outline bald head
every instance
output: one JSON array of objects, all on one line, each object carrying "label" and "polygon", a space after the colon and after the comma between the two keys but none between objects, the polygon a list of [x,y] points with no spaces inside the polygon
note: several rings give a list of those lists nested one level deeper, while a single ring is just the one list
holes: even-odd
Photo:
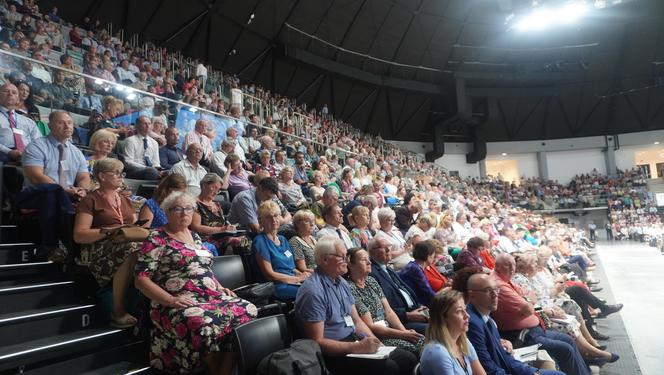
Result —
[{"label": "bald head", "polygon": [[470,276],[468,280],[468,303],[474,306],[479,313],[483,315],[489,315],[491,312],[496,310],[498,305],[498,290],[496,286],[496,281],[490,276],[483,273],[478,273]]},{"label": "bald head", "polygon": [[494,272],[504,280],[510,280],[513,275],[514,275],[516,267],[514,258],[509,254],[499,254],[496,258]]}]

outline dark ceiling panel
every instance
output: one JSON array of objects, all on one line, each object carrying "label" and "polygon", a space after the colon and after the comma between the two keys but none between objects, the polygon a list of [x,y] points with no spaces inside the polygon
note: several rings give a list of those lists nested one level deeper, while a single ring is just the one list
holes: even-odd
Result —
[{"label": "dark ceiling panel", "polygon": [[[478,74],[466,82],[474,87],[497,89],[493,97],[479,99],[499,102],[501,106],[492,106],[491,121],[483,127],[488,140],[555,138],[664,127],[664,88],[644,89],[664,77],[664,67],[652,63],[664,61],[664,1],[641,0],[596,12],[577,25],[541,33],[521,33],[507,30],[504,24],[505,14],[494,0],[251,0],[246,1],[210,0],[176,1],[160,0],[41,0],[40,7],[47,10],[57,3],[63,18],[78,22],[87,14],[113,24],[114,31],[126,27],[126,38],[135,32],[142,32],[142,39],[183,51],[186,55],[203,58],[224,72],[241,73],[241,78],[292,95],[311,105],[329,103],[332,110],[358,127],[402,139],[429,140],[431,119],[453,115],[456,107],[454,74]],[[419,92],[398,90],[360,75],[350,77],[324,71],[321,67],[330,62],[386,78],[440,85],[445,95],[426,95]],[[560,95],[552,97],[510,98],[504,96],[512,89],[536,90],[541,87],[557,89]],[[284,53],[286,47],[306,50],[315,56],[329,60],[306,64]],[[284,26],[286,20],[295,27],[328,42],[373,58],[359,56],[316,42]],[[444,73],[396,66],[406,64],[442,69]],[[381,58],[396,64],[375,61]]]}]

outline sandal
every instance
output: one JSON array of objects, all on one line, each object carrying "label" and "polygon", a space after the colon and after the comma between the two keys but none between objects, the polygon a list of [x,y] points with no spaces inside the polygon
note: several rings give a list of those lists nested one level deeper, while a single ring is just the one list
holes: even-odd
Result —
[{"label": "sandal", "polygon": [[130,314],[126,314],[120,318],[111,317],[110,326],[116,328],[128,328],[133,326],[137,324],[138,320]]}]

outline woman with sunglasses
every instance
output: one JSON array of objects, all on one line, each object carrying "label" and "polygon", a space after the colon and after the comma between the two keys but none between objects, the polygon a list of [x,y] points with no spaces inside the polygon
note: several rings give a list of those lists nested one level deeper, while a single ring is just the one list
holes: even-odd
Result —
[{"label": "woman with sunglasses", "polygon": [[78,203],[74,226],[73,237],[75,242],[83,245],[81,250],[82,258],[89,254],[89,269],[101,287],[111,284],[113,299],[110,325],[120,328],[130,327],[137,323],[137,319],[127,312],[124,305],[126,289],[132,280],[137,251],[140,243],[131,242],[127,243],[114,243],[108,236],[108,229],[134,223],[136,219],[136,215],[130,200],[119,192],[123,182],[122,176],[123,165],[118,159],[106,158],[96,162],[93,169],[93,176],[100,186],[95,190],[87,195]]},{"label": "woman with sunglasses", "polygon": [[150,317],[152,321],[150,365],[168,373],[188,373],[205,363],[211,375],[233,374],[234,356],[228,338],[234,328],[255,318],[258,311],[253,304],[239,298],[230,290],[219,283],[212,270],[213,256],[204,246],[199,236],[189,230],[196,207],[196,199],[187,192],[175,191],[163,200],[161,207],[167,215],[168,223],[162,227],[153,231],[141,247],[136,266],[136,287],[151,300]]}]

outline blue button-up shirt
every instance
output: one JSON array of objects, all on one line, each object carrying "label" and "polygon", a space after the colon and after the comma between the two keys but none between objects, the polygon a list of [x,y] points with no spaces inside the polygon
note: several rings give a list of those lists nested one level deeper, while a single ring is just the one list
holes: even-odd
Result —
[{"label": "blue button-up shirt", "polygon": [[[26,146],[35,140],[42,137],[42,136],[33,120],[15,111],[14,112],[14,117],[16,121],[17,134],[22,138],[24,146]],[[16,147],[14,136],[14,130],[11,129],[9,121],[9,115],[6,108],[0,106],[0,152],[6,154]]]},{"label": "blue button-up shirt", "polygon": [[299,322],[306,322],[313,323],[324,322],[324,338],[335,340],[342,340],[355,332],[355,326],[347,326],[344,318],[351,315],[355,300],[348,284],[341,276],[333,280],[322,272],[318,267],[314,272],[301,286],[297,294],[295,302],[295,312]]},{"label": "blue button-up shirt", "polygon": [[[22,164],[25,166],[33,166],[42,167],[45,175],[52,179],[57,183],[59,180],[58,172],[59,154],[58,146],[59,142],[51,135],[32,141],[26,148],[22,158]],[[65,173],[66,177],[66,185],[75,187],[76,177],[79,173],[88,173],[88,165],[82,152],[68,140],[63,143],[64,147],[64,158],[63,165],[66,169]],[[24,184],[25,187],[31,186],[30,181],[26,177]]]}]

